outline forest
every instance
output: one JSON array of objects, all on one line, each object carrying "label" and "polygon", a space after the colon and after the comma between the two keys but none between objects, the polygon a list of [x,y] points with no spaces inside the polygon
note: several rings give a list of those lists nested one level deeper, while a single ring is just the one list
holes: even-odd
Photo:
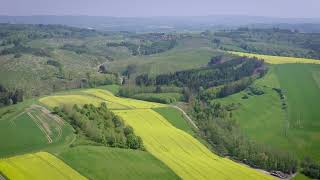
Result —
[{"label": "forest", "polygon": [[209,32],[202,34],[212,39],[212,42],[214,46],[223,50],[234,51],[252,52],[253,53],[273,55],[283,56],[298,57],[312,58],[316,59],[320,59],[320,41],[319,43],[320,33],[301,33],[296,30],[291,30],[275,28],[265,29],[239,28],[235,30],[214,32]]},{"label": "forest", "polygon": [[[71,109],[67,107],[61,107],[63,108],[55,107],[53,112],[58,115],[67,121],[72,125],[80,139],[84,136],[85,137],[94,142],[103,145],[113,147],[135,149],[144,150],[142,139],[134,134],[133,128],[127,125],[125,125],[123,120],[108,109],[106,103],[101,103],[101,107],[96,107],[91,104],[85,104],[82,108],[76,105],[74,105]],[[79,142],[78,145],[83,143]]]}]

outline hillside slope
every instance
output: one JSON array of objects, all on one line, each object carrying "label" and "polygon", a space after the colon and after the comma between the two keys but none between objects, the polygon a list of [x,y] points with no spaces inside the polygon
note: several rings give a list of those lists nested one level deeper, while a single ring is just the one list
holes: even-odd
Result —
[{"label": "hillside slope", "polygon": [[[279,65],[272,65],[268,74],[262,79],[256,81],[255,86],[259,87],[264,91],[264,95],[253,95],[246,99],[241,98],[248,92],[244,91],[225,98],[216,100],[224,104],[236,104],[237,108],[233,112],[233,116],[239,123],[244,133],[257,142],[264,142],[271,146],[276,148],[290,151],[296,153],[302,160],[306,155],[319,161],[319,140],[320,142],[319,122],[320,114],[318,109],[320,100],[320,88],[319,84],[320,74],[320,65],[308,64],[281,64]],[[284,97],[282,100],[280,94],[274,89],[280,89]]]},{"label": "hillside slope", "polygon": [[[189,134],[172,126],[168,121],[150,108],[162,107],[166,106],[164,105],[129,99],[116,97],[106,91],[94,89],[82,91],[82,94],[77,94],[83,98],[95,96],[102,102],[104,101],[108,104],[111,104],[111,110],[115,102],[123,107],[129,107],[126,109],[119,109],[117,108],[113,111],[124,119],[126,123],[132,126],[137,134],[142,137],[146,148],[149,152],[162,161],[176,173],[176,174],[184,179],[210,179],[214,178],[225,179],[252,179],[273,179],[271,176],[265,175],[257,171],[234,162],[228,159],[219,157],[211,152],[203,145]],[[50,106],[55,105],[61,105],[66,104],[71,105],[68,97],[73,95],[61,95],[58,104],[55,96],[47,97],[40,99],[41,102]],[[86,101],[78,103],[82,104],[87,102]]]}]

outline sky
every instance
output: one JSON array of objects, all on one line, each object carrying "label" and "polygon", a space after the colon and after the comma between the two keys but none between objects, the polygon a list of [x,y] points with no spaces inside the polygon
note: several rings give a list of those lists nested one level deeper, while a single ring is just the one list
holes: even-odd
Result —
[{"label": "sky", "polygon": [[0,15],[9,15],[14,16],[19,15],[78,15],[101,16],[132,17],[168,16],[196,16],[219,15],[238,15],[261,16],[275,17],[292,18],[320,18],[320,0],[0,0]]}]

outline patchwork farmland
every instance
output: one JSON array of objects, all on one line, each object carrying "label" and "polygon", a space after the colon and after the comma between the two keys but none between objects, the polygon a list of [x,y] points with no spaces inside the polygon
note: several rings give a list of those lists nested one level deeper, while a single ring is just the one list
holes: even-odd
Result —
[{"label": "patchwork farmland", "polygon": [[[209,179],[213,178],[228,179],[238,179],[239,177],[243,179],[274,179],[272,177],[234,162],[226,158],[222,158],[209,151],[206,147],[193,137],[187,133],[178,129],[172,125],[162,116],[150,108],[166,107],[166,105],[159,104],[124,98],[116,97],[107,91],[96,89],[91,89],[78,92],[77,96],[81,99],[86,99],[89,101],[81,101],[80,104],[95,102],[106,102],[112,111],[124,119],[125,122],[133,127],[136,133],[143,139],[146,149],[170,168],[180,177],[184,179]],[[71,106],[78,103],[74,101],[69,101],[73,95],[68,95],[54,96],[50,96],[40,99],[40,102],[52,107],[58,105],[62,106],[67,105]],[[91,101],[93,97],[96,101]]]}]

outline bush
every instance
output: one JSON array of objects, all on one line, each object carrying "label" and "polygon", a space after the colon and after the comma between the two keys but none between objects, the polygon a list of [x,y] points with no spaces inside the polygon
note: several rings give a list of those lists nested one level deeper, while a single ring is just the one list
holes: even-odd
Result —
[{"label": "bush", "polygon": [[248,87],[248,91],[252,93],[254,95],[263,95],[264,93],[264,92],[262,88],[257,86],[252,85]]}]

